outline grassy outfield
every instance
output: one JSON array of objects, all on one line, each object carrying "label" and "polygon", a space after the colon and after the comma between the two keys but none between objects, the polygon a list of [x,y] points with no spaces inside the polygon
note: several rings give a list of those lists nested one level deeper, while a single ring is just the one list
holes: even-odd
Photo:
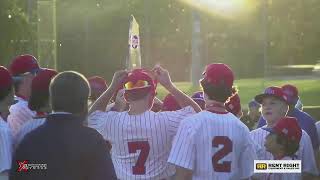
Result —
[{"label": "grassy outfield", "polygon": [[[302,80],[269,80],[263,81],[263,79],[243,79],[235,81],[235,85],[238,87],[241,100],[242,107],[246,108],[249,101],[256,95],[262,92],[266,86],[280,86],[287,83],[295,85],[298,88],[300,97],[304,106],[320,106],[320,79]],[[196,91],[201,89],[198,87],[192,87],[190,82],[175,82],[176,85],[183,91],[189,95]],[[162,100],[167,93],[167,91],[159,84],[158,91],[158,97]]]}]

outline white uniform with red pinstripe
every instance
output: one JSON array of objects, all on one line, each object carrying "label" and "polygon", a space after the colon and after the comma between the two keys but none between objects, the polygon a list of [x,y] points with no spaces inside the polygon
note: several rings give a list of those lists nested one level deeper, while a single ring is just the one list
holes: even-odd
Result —
[{"label": "white uniform with red pinstripe", "polygon": [[15,138],[14,146],[16,149],[26,135],[37,128],[45,123],[46,119],[47,118],[35,118],[31,120],[30,120],[23,125],[20,129]]},{"label": "white uniform with red pinstripe", "polygon": [[[298,160],[301,160],[302,166],[302,172],[307,172],[316,175],[318,174],[318,172],[315,160],[314,153],[312,146],[311,140],[308,134],[303,130],[302,131],[302,136],[299,144],[299,148],[296,154]],[[264,145],[266,137],[269,133],[268,131],[261,129],[263,128],[259,128],[250,132],[251,136],[255,143],[259,144],[261,149],[259,150],[258,157],[259,160],[272,160],[273,158],[272,154],[266,151]]]},{"label": "white uniform with red pinstripe", "polygon": [[254,146],[247,127],[237,118],[232,113],[215,113],[207,111],[203,111],[187,118],[181,123],[169,157],[168,162],[193,171],[193,179],[200,180],[237,179],[250,177],[253,173],[253,161],[256,157]]},{"label": "white uniform with red pinstripe", "polygon": [[7,123],[3,120],[1,116],[0,117],[0,175],[3,171],[10,170],[11,166],[12,157],[13,147],[13,140],[12,136],[11,131]]},{"label": "white uniform with red pinstripe", "polygon": [[7,120],[8,123],[10,128],[11,128],[14,138],[19,131],[23,124],[32,119],[36,114],[36,112],[30,110],[28,106],[28,102],[25,100],[19,97],[15,97],[16,100],[18,100],[18,102],[10,107],[9,109],[10,113]]},{"label": "white uniform with red pinstripe", "polygon": [[112,144],[112,150],[111,155],[118,179],[164,179],[174,175],[175,171],[174,166],[167,163],[167,161],[171,148],[172,142],[178,128],[180,121],[184,119],[187,116],[195,113],[192,107],[186,107],[178,111],[156,113],[151,111],[147,111],[139,115],[129,115],[128,112],[116,112],[112,111],[106,112],[96,111],[89,116],[88,123],[89,127],[95,128],[107,140]]}]

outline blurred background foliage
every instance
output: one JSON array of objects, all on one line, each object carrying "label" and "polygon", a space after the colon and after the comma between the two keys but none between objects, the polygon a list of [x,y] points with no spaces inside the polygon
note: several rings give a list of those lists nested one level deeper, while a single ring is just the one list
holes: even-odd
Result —
[{"label": "blurred background foliage", "polygon": [[[263,12],[264,4],[259,1],[254,1],[253,10],[244,15],[231,18],[226,18],[218,15],[200,11],[178,0],[56,0],[57,65],[59,70],[77,70],[88,76],[95,75],[100,75],[110,80],[116,69],[124,68],[127,51],[129,16],[133,13],[140,25],[140,30],[142,54],[142,63],[147,67],[151,67],[158,62],[170,70],[174,81],[188,81],[190,77],[191,50],[192,36],[192,12],[196,11],[200,14],[202,41],[201,49],[202,59],[202,64],[213,62],[223,62],[229,64],[234,70],[237,78],[262,77],[264,69],[263,50],[265,40],[263,32],[267,32],[267,66],[280,65],[315,64],[320,58],[320,42],[318,38],[320,34],[320,22],[318,18],[320,14],[320,0],[267,0],[267,22],[264,21]],[[21,53],[31,53],[37,57],[38,53],[37,10],[37,0],[0,0],[0,22],[1,26],[0,35],[0,64],[7,65],[13,57]]]}]

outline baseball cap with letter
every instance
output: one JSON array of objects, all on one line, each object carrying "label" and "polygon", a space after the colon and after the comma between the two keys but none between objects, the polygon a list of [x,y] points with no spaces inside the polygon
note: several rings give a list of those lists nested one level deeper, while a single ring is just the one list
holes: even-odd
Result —
[{"label": "baseball cap with letter", "polygon": [[292,117],[284,117],[280,119],[274,127],[270,128],[261,128],[263,129],[270,132],[270,133],[274,133],[281,136],[286,138],[288,140],[293,141],[299,143],[301,139],[302,133],[302,131],[298,123],[296,118]]},{"label": "baseball cap with letter", "polygon": [[271,87],[266,88],[263,93],[256,96],[255,97],[255,101],[256,101],[261,104],[262,104],[262,102],[263,98],[272,96],[277,98],[287,103],[288,103],[287,101],[288,99],[286,95],[280,87],[275,86],[271,86]]},{"label": "baseball cap with letter", "polygon": [[206,66],[205,70],[203,73],[204,77],[203,79],[207,81],[209,83],[216,86],[225,86],[229,88],[232,88],[234,79],[234,75],[230,67],[225,64],[221,63],[214,63]]},{"label": "baseball cap with letter", "polygon": [[10,65],[9,70],[12,75],[13,76],[17,76],[29,72],[35,74],[41,70],[41,69],[38,64],[37,60],[34,56],[27,54],[23,55],[21,55],[14,58],[14,59]]}]

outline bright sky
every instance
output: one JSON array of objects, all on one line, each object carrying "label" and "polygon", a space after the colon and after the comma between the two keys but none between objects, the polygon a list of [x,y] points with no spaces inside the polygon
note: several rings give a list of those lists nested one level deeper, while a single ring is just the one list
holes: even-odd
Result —
[{"label": "bright sky", "polygon": [[251,12],[255,9],[256,5],[256,1],[252,0],[180,0],[180,1],[189,5],[195,8],[210,14],[215,15],[221,16],[227,18],[236,18],[237,16],[247,14]]}]

